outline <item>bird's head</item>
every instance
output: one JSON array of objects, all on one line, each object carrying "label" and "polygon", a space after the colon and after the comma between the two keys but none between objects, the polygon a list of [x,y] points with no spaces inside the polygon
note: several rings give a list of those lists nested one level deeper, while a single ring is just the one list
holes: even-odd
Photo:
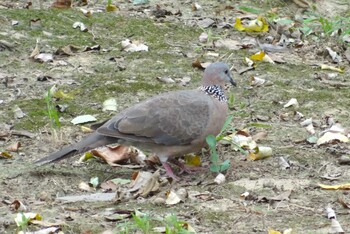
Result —
[{"label": "bird's head", "polygon": [[202,85],[205,86],[219,85],[224,88],[225,83],[231,82],[230,83],[234,86],[236,86],[236,83],[232,78],[230,70],[227,64],[222,62],[216,62],[211,64],[205,69],[202,82]]}]

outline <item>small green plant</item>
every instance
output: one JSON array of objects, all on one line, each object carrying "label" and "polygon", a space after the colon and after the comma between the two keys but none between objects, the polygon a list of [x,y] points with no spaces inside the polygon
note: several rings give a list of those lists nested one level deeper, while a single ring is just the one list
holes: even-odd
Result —
[{"label": "small green plant", "polygon": [[328,35],[332,33],[335,30],[334,27],[333,23],[329,20],[325,18],[321,17],[320,16],[319,21],[321,24],[322,28],[325,34],[326,33]]},{"label": "small green plant", "polygon": [[25,231],[27,229],[29,221],[30,221],[30,217],[27,216],[23,213],[19,213],[18,215],[17,213],[17,217],[16,215],[15,221],[20,230]]},{"label": "small green plant", "polygon": [[133,219],[135,223],[135,226],[139,229],[145,234],[147,234],[151,232],[151,219],[149,215],[148,214],[144,215],[140,215],[132,214]]},{"label": "small green plant", "polygon": [[213,136],[214,135],[209,135],[206,137],[206,141],[209,147],[210,151],[210,159],[211,163],[210,168],[211,171],[217,173],[222,172],[228,169],[230,165],[230,161],[229,160],[225,160],[225,161],[221,163],[216,149],[217,142],[223,139],[225,135],[224,134],[227,130],[234,116],[230,115],[229,115],[224,124],[221,131],[217,137]]},{"label": "small green plant", "polygon": [[55,86],[54,86],[50,88],[45,96],[45,100],[47,107],[47,114],[50,121],[51,130],[52,129],[59,129],[61,125],[59,119],[58,111],[57,110],[52,100],[53,100],[53,95],[55,88]]},{"label": "small green plant", "polygon": [[160,219],[152,218],[147,214],[141,214],[137,210],[136,213],[132,215],[132,220],[130,220],[120,223],[116,226],[118,233],[122,234],[137,233],[141,232],[145,234],[154,233],[152,228],[159,226],[159,224],[165,226],[165,234],[187,234],[192,233],[187,230],[188,225],[186,222],[178,220],[177,216],[174,214],[169,215],[165,219],[161,218]]},{"label": "small green plant", "polygon": [[187,234],[192,233],[187,230],[186,230],[185,226],[188,224],[186,222],[178,220],[177,216],[175,214],[171,214],[173,215],[170,215],[165,219],[166,229],[165,233],[168,234]]}]

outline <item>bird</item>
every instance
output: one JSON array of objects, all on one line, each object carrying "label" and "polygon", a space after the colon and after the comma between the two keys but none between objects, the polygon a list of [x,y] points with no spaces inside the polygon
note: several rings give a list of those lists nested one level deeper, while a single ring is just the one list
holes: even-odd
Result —
[{"label": "bird", "polygon": [[58,151],[34,162],[41,165],[58,161],[99,147],[117,143],[123,145],[133,146],[142,150],[153,153],[158,156],[168,176],[176,180],[180,180],[175,174],[170,164],[174,164],[180,167],[182,171],[190,172],[192,170],[174,158],[193,152],[197,152],[206,146],[206,136],[219,134],[225,122],[228,110],[227,99],[225,92],[225,84],[230,83],[236,87],[236,83],[232,78],[230,70],[227,64],[223,62],[214,62],[205,68],[200,86],[196,89],[165,92],[138,103],[120,112],[97,128],[93,133],[84,138],[79,142],[65,147]]}]

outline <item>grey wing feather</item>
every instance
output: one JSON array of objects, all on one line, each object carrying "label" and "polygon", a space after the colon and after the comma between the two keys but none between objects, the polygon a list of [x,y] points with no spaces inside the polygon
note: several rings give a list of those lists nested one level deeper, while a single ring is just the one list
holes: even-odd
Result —
[{"label": "grey wing feather", "polygon": [[127,109],[109,121],[97,130],[99,134],[116,137],[130,141],[139,142],[147,142],[166,145],[185,145],[189,144],[200,136],[206,128],[209,121],[211,100],[207,95],[199,91],[178,91],[166,93],[152,98]]}]

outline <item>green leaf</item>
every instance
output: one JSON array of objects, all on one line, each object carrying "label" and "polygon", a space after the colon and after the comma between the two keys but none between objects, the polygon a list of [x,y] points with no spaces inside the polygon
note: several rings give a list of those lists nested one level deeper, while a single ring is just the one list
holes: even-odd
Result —
[{"label": "green leaf", "polygon": [[225,160],[220,166],[220,172],[226,171],[230,166],[230,161],[229,160]]},{"label": "green leaf", "polygon": [[217,165],[211,164],[210,167],[210,171],[217,173],[221,172],[220,171],[220,167]]},{"label": "green leaf", "polygon": [[269,129],[272,128],[271,125],[267,124],[259,123],[250,123],[245,126],[250,127],[254,127],[261,128],[265,128]]},{"label": "green leaf", "polygon": [[233,117],[233,115],[229,115],[226,120],[221,130],[221,131],[218,136],[221,136],[225,131],[228,127],[232,121]]},{"label": "green leaf", "polygon": [[263,12],[262,11],[257,9],[252,8],[243,6],[240,6],[239,9],[240,10],[255,14],[259,14]]},{"label": "green leaf", "polygon": [[98,177],[94,177],[90,179],[90,184],[95,188],[98,186],[99,182],[99,181]]},{"label": "green leaf", "polygon": [[210,149],[215,148],[216,148],[216,142],[217,144],[216,140],[216,137],[212,135],[209,135],[206,137],[206,141],[210,148]]}]

